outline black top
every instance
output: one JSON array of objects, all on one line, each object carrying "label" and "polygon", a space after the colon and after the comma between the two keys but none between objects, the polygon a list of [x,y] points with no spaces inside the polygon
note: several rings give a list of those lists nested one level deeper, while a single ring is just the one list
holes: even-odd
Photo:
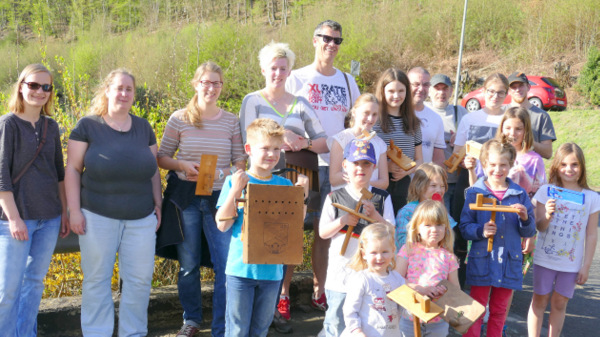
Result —
[{"label": "black top", "polygon": [[[51,118],[41,116],[34,126],[29,122],[18,117],[13,113],[9,113],[0,117],[0,191],[12,191],[20,217],[24,220],[34,220],[53,219],[60,215],[62,210],[57,183],[64,180],[64,164],[58,124]],[[45,117],[49,119],[46,141],[38,156],[19,181],[14,186],[12,180],[22,171],[25,166],[34,156],[40,143],[43,132],[42,128]],[[7,221],[6,215],[2,209],[0,217]]]},{"label": "black top", "polygon": [[152,179],[157,169],[157,162],[149,147],[156,144],[156,137],[149,123],[144,119],[131,115],[132,123],[130,130],[123,132],[112,129],[101,116],[94,115],[83,117],[72,131],[69,139],[88,143],[88,147],[84,157],[84,170],[81,177],[81,207],[94,213],[114,219],[129,220],[141,219],[149,215],[154,209],[154,203],[152,191]]}]

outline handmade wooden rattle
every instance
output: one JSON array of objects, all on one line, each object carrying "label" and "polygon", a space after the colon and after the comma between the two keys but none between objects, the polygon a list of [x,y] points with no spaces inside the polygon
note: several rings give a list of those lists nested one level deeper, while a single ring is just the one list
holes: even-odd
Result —
[{"label": "handmade wooden rattle", "polygon": [[[496,212],[503,212],[518,213],[519,210],[510,206],[497,205],[497,200],[494,198],[487,198],[483,197],[483,194],[477,194],[476,200],[475,204],[471,203],[469,206],[471,210],[482,211],[491,211],[491,222],[495,223]],[[488,244],[487,251],[490,252],[492,251],[493,247],[494,236],[493,235],[488,238]]]}]

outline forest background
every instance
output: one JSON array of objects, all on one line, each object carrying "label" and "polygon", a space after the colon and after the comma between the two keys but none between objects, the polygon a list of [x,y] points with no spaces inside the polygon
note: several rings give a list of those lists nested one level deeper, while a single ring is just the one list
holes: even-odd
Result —
[{"label": "forest background", "polygon": [[[197,67],[206,60],[213,60],[224,68],[225,82],[219,105],[236,114],[245,95],[265,86],[257,58],[260,49],[271,40],[288,42],[297,56],[296,69],[312,62],[315,53],[310,39],[316,24],[328,18],[342,23],[344,40],[334,66],[349,72],[352,59],[361,63],[360,73],[356,78],[362,92],[372,91],[376,79],[383,70],[393,66],[405,70],[415,66],[423,66],[433,73],[443,72],[455,80],[464,4],[464,0],[294,0],[0,0],[0,113],[5,113],[10,87],[24,66],[31,63],[44,63],[53,71],[57,98],[55,117],[62,127],[64,144],[77,120],[87,112],[97,84],[112,69],[123,67],[130,69],[136,77],[136,102],[132,112],[148,119],[160,139],[165,124],[172,112],[184,106],[194,93],[190,81]],[[559,138],[555,145],[567,141],[576,141],[585,149],[592,186],[600,186],[600,152],[590,136],[600,132],[600,120],[596,108],[577,89],[577,79],[588,58],[600,44],[600,0],[471,0],[468,6],[461,89],[465,93],[477,88],[483,77],[495,72],[507,74],[517,70],[530,74],[555,77],[567,90],[570,110],[551,113]],[[80,293],[79,254],[55,255],[46,283],[45,296],[55,297]],[[176,283],[177,264],[157,258],[154,286]],[[302,268],[311,268],[307,253]],[[118,279],[118,268],[115,268],[114,287]],[[204,270],[204,278],[211,278],[210,271]]]}]

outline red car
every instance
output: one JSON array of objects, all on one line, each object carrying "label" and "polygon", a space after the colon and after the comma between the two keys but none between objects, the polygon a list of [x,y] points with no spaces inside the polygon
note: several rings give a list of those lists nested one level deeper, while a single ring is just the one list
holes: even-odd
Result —
[{"label": "red car", "polygon": [[[552,109],[557,110],[565,110],[567,107],[567,99],[565,91],[553,78],[540,76],[527,76],[527,78],[531,87],[528,93],[528,100],[535,106],[548,110]],[[482,87],[465,95],[460,104],[470,112],[478,110],[485,106],[483,87]],[[507,95],[504,101],[504,105],[510,103],[511,99],[510,95]]]}]

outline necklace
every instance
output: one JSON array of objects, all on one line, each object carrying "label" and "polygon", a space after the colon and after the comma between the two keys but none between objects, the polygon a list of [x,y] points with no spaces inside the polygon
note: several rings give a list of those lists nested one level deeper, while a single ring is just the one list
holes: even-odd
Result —
[{"label": "necklace", "polygon": [[252,176],[257,179],[266,181],[271,179],[272,178],[272,174],[270,174],[267,176],[261,176],[255,173],[248,172],[246,172]]},{"label": "necklace", "polygon": [[[273,98],[270,98],[269,94],[268,96],[265,90],[263,90],[262,93],[263,98],[273,105],[273,106],[277,106],[279,102]],[[280,98],[283,97],[282,95]]]},{"label": "necklace", "polygon": [[119,132],[124,132],[123,129],[129,121],[130,116],[128,114],[126,119],[124,123],[122,124],[120,124],[113,120],[108,113],[104,116],[107,118],[108,118],[109,122],[116,126]]}]

